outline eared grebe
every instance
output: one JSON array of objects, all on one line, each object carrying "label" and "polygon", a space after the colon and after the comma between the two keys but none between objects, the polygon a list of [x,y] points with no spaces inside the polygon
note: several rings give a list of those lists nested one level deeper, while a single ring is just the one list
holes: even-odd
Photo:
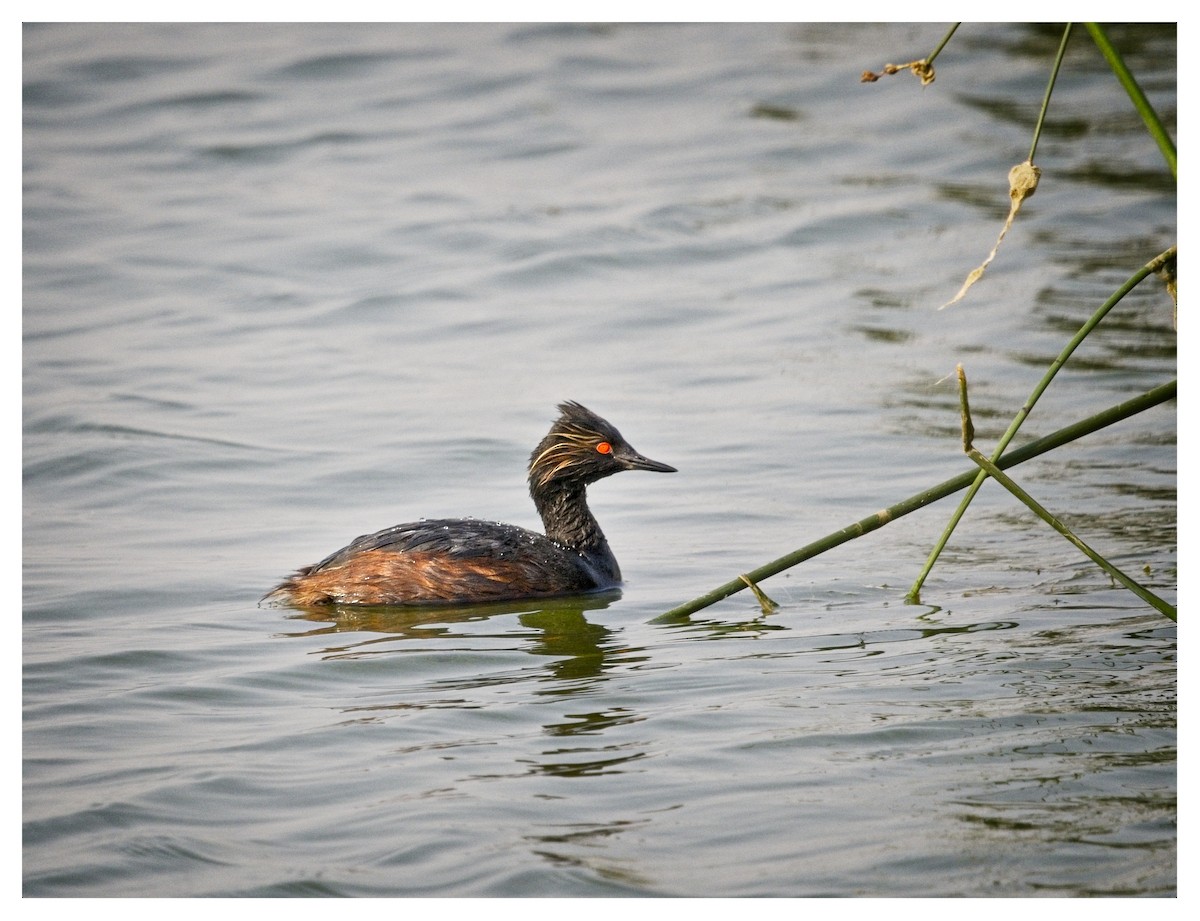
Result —
[{"label": "eared grebe", "polygon": [[305,607],[330,604],[394,605],[444,603],[473,603],[576,594],[614,587],[621,581],[619,566],[586,502],[586,485],[623,470],[677,471],[671,466],[648,459],[634,450],[611,424],[576,402],[559,404],[561,415],[530,457],[529,491],[545,526],[545,536],[510,524],[466,519],[421,520],[362,536],[317,564],[299,570],[264,597],[263,601]]}]

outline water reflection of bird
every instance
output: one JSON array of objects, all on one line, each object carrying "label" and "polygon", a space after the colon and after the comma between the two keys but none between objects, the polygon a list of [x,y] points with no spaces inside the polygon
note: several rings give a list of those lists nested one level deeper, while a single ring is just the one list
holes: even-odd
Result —
[{"label": "water reflection of bird", "polygon": [[434,519],[401,524],[357,539],[319,563],[300,569],[268,594],[262,601],[304,607],[333,604],[387,605],[484,602],[578,594],[615,587],[621,580],[620,568],[586,500],[586,485],[623,470],[676,471],[673,467],[646,458],[633,449],[614,426],[576,402],[560,404],[561,414],[530,457],[529,491],[545,527],[544,535],[514,525],[470,519]]}]

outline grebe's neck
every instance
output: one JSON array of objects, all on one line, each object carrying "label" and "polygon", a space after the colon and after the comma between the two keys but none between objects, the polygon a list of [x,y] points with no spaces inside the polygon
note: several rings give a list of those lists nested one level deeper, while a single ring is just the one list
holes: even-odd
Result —
[{"label": "grebe's neck", "polygon": [[544,525],[546,536],[557,543],[580,553],[588,562],[614,581],[620,581],[619,568],[599,525],[587,504],[585,486],[577,483],[558,482],[530,490],[533,500]]}]

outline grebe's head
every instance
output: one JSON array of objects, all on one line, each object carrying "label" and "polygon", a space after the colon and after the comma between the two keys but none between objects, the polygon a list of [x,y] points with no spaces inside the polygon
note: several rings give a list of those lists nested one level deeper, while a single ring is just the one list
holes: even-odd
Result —
[{"label": "grebe's head", "polygon": [[676,468],[646,458],[633,449],[610,423],[576,402],[566,402],[559,405],[560,416],[531,455],[529,470],[530,489],[534,492],[541,491],[558,484],[586,485],[623,470],[646,470],[660,472],[676,472]]}]

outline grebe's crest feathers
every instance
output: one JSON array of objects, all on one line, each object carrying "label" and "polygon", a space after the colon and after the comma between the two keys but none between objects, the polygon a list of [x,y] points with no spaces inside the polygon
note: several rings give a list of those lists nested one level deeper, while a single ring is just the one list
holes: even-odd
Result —
[{"label": "grebe's crest feathers", "polygon": [[568,401],[557,405],[561,414],[552,426],[550,436],[557,435],[576,444],[582,444],[591,449],[593,442],[604,441],[611,443],[624,442],[619,431],[609,422],[577,402]]}]

